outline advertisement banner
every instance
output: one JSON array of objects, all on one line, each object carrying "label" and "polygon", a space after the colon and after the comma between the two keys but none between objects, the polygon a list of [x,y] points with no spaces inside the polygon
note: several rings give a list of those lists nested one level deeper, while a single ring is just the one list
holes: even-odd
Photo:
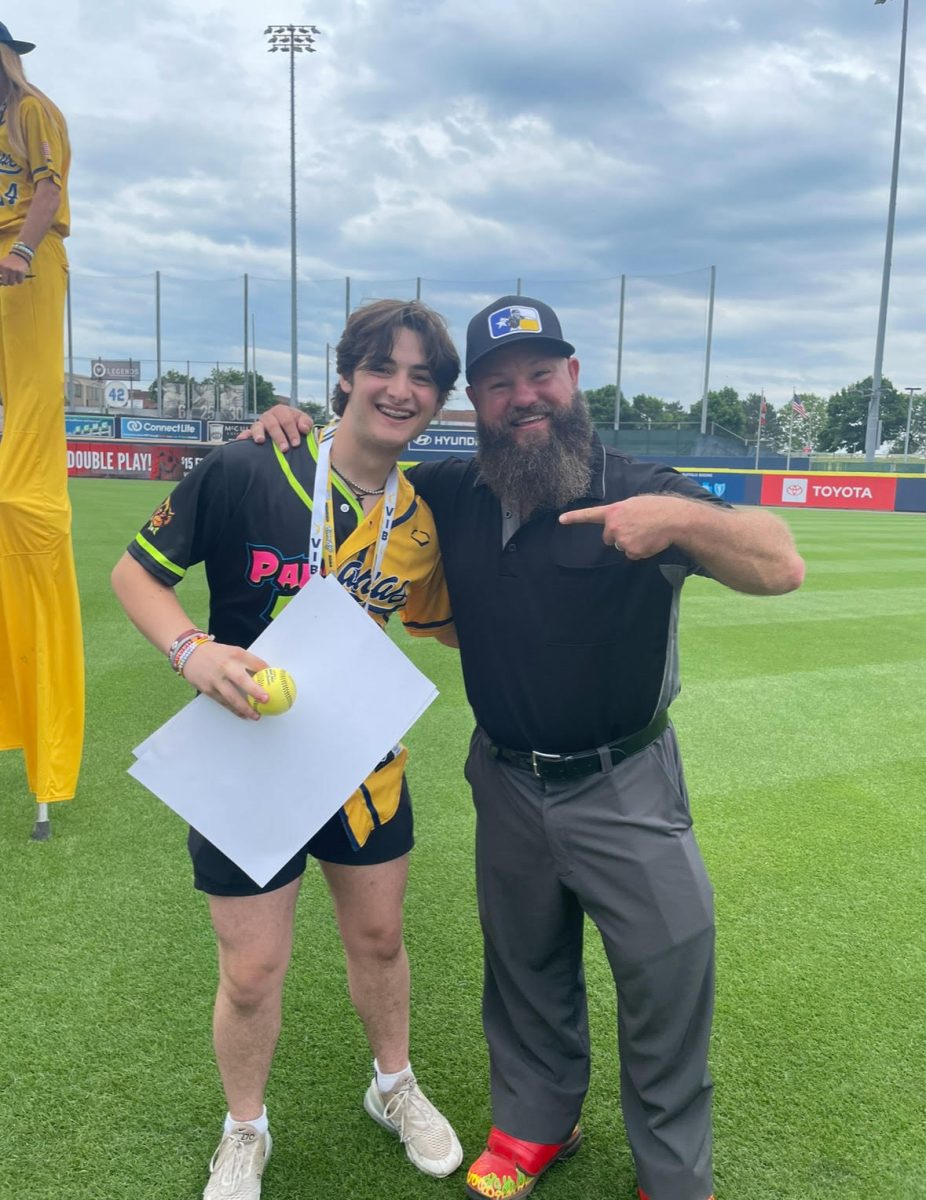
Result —
[{"label": "advertisement banner", "polygon": [[745,502],[745,476],[738,474],[689,470],[683,469],[682,473],[689,479],[698,483],[708,491],[732,504],[741,504]]},{"label": "advertisement banner", "polygon": [[761,501],[762,505],[826,508],[882,510],[894,511],[897,479],[893,476],[856,476],[837,473],[811,475],[794,473],[790,475],[765,475],[762,480]]},{"label": "advertisement banner", "polygon": [[200,441],[204,440],[204,423],[200,420],[180,420],[168,418],[118,417],[117,436],[129,440],[167,440]]},{"label": "advertisement banner", "polygon": [[240,433],[250,429],[250,423],[245,421],[215,421],[208,424],[208,440],[213,443],[218,443],[234,441]]},{"label": "advertisement banner", "polygon": [[110,416],[103,416],[93,415],[81,416],[70,414],[65,416],[66,438],[77,437],[113,438],[115,430],[115,419]]},{"label": "advertisement banner", "polygon": [[173,445],[160,445],[82,441],[69,442],[67,446],[68,473],[70,477],[123,478],[152,479],[177,482],[196,466],[211,450],[211,445],[186,449]]},{"label": "advertisement banner", "polygon": [[141,381],[141,364],[139,360],[106,360],[97,358],[91,362],[91,374],[94,379],[103,380],[117,380],[133,382]]},{"label": "advertisement banner", "polygon": [[408,444],[407,450],[403,456],[404,461],[412,462],[436,460],[452,456],[469,457],[475,454],[477,447],[477,435],[474,430],[446,429],[432,427]]}]

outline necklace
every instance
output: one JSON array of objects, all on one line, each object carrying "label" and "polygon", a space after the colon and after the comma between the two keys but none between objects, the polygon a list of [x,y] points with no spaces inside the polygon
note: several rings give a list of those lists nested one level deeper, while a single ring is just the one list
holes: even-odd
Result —
[{"label": "necklace", "polygon": [[348,485],[354,494],[360,499],[371,497],[384,495],[386,484],[376,489],[369,489],[355,483],[348,478],[332,464],[332,469],[335,473],[344,483]]}]

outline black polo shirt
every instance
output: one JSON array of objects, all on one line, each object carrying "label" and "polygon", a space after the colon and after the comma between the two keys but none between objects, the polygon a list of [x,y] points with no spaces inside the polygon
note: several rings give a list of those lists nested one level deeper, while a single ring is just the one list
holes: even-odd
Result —
[{"label": "black polo shirt", "polygon": [[[560,526],[555,512],[542,513],[521,525],[505,511],[479,473],[476,461],[450,460],[416,466],[409,474],[418,493],[427,501],[435,517],[460,645],[465,687],[477,721],[494,741],[507,748],[562,753],[591,749],[643,729],[679,693],[677,627],[679,593],[685,577],[701,569],[683,550],[673,546],[648,560],[632,561],[602,541],[601,525]],[[603,446],[596,436],[591,453],[592,477],[589,495],[566,507],[579,508],[622,500],[638,494],[671,491],[709,504],[720,500],[668,466],[634,460]]]}]

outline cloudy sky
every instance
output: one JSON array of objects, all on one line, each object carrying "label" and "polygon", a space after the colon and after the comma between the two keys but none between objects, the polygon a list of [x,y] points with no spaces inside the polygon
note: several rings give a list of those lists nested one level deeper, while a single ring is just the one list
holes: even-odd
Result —
[{"label": "cloudy sky", "polygon": [[[871,373],[874,359],[894,132],[902,1],[844,0],[686,0],[478,3],[473,0],[278,0],[270,7],[239,0],[6,0],[1,15],[14,37],[38,43],[24,65],[69,118],[73,148],[71,261],[75,368],[86,371],[91,356],[142,358],[150,380],[155,360],[155,271],[161,272],[162,365],[206,374],[210,363],[241,364],[244,334],[243,276],[247,273],[259,371],[289,393],[289,58],[267,52],[262,19],[318,25],[317,53],[296,57],[300,399],[324,400],[326,347],[343,327],[349,277],[351,306],[377,295],[420,295],[446,314],[459,341],[468,316],[497,295],[517,289],[555,303],[581,360],[584,386],[615,381],[621,275],[626,277],[622,389],[693,403],[703,387],[710,267],[717,267],[710,386],[764,392],[778,406],[796,389],[826,394]],[[904,126],[884,370],[897,387],[926,385],[926,8],[914,2],[909,35]]]}]

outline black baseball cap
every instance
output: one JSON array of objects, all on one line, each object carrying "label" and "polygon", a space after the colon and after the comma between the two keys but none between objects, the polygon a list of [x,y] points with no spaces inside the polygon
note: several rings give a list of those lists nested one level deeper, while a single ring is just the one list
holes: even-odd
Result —
[{"label": "black baseball cap", "polygon": [[571,357],[575,352],[574,346],[564,340],[559,320],[553,309],[542,301],[518,295],[508,295],[495,300],[471,319],[467,332],[465,372],[467,380],[471,382],[471,372],[475,364],[493,351],[523,340],[535,340],[546,345],[555,352],[565,357]]},{"label": "black baseball cap", "polygon": [[21,55],[25,54],[35,49],[35,43],[21,42],[17,41],[13,38],[8,29],[1,21],[0,24],[0,44],[6,44],[17,53]]}]

